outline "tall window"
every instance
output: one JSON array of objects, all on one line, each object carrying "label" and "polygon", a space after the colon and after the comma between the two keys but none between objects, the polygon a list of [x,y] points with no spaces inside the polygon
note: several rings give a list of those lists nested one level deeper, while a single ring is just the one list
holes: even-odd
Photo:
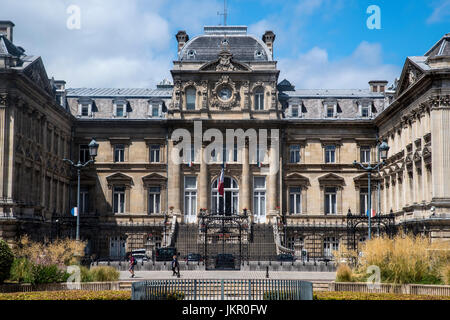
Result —
[{"label": "tall window", "polygon": [[196,89],[191,87],[186,90],[186,109],[189,110],[195,110],[196,108]]},{"label": "tall window", "polygon": [[260,87],[255,90],[255,96],[254,94],[255,103],[255,107],[254,105],[255,110],[264,110],[264,89]]},{"label": "tall window", "polygon": [[222,213],[224,211],[225,214],[237,214],[238,210],[239,196],[239,188],[237,183],[235,179],[228,177],[224,177],[224,197],[220,196],[218,190],[218,179],[213,183],[212,187],[211,202],[212,212]]},{"label": "tall window", "polygon": [[300,146],[298,145],[291,145],[290,148],[290,163],[299,163],[300,161]]},{"label": "tall window", "polygon": [[332,254],[333,251],[338,251],[339,249],[339,239],[335,237],[325,237],[323,241],[324,255],[324,256],[332,258],[330,257],[334,256]]},{"label": "tall window", "polygon": [[326,146],[325,149],[325,163],[335,163],[335,159],[336,147],[334,146]]},{"label": "tall window", "polygon": [[336,203],[337,195],[337,191],[335,187],[329,187],[325,188],[325,214],[336,214],[337,212],[337,201]]},{"label": "tall window", "polygon": [[254,215],[259,218],[265,216],[266,212],[266,181],[265,177],[254,177],[254,203],[253,207]]},{"label": "tall window", "polygon": [[365,215],[367,211],[368,207],[368,188],[361,188],[360,191],[360,213],[361,215]]},{"label": "tall window", "polygon": [[85,104],[84,103],[81,107],[81,116],[89,116],[89,105]]},{"label": "tall window", "polygon": [[81,163],[84,163],[88,161],[90,156],[89,153],[89,149],[88,145],[80,145],[79,148],[79,159]]},{"label": "tall window", "polygon": [[370,163],[370,156],[371,148],[367,146],[363,146],[365,147],[361,147],[360,152],[360,158],[362,163]]},{"label": "tall window", "polygon": [[121,104],[118,104],[116,107],[116,116],[119,117],[124,117],[125,111],[125,105]]},{"label": "tall window", "polygon": [[159,163],[160,161],[160,146],[158,145],[152,145],[150,148],[150,162],[153,163]]},{"label": "tall window", "polygon": [[160,115],[160,109],[158,105],[152,105],[152,117],[159,117]]},{"label": "tall window", "polygon": [[114,187],[113,198],[113,207],[114,213],[125,213],[125,187]]},{"label": "tall window", "polygon": [[114,161],[117,162],[124,162],[124,154],[125,146],[121,144],[122,145],[115,145],[114,150]]},{"label": "tall window", "polygon": [[88,213],[89,209],[89,203],[88,198],[89,200],[89,195],[88,188],[81,188],[80,193],[80,209],[79,207],[80,214],[84,214]]},{"label": "tall window", "polygon": [[150,187],[149,190],[149,198],[148,212],[149,214],[153,214],[160,213],[160,187]]},{"label": "tall window", "polygon": [[297,105],[292,105],[291,108],[291,117],[296,118],[300,117],[299,116],[299,106]]},{"label": "tall window", "polygon": [[299,187],[292,187],[294,188],[290,188],[289,192],[290,202],[289,201],[290,207],[290,213],[293,214],[300,214],[301,212],[301,188]]},{"label": "tall window", "polygon": [[326,110],[326,116],[329,118],[331,118],[335,116],[335,107],[332,105],[327,105]]},{"label": "tall window", "polygon": [[197,202],[197,182],[196,177],[185,177],[185,211],[185,215],[189,217],[194,217],[196,216],[197,208],[196,210]]},{"label": "tall window", "polygon": [[369,106],[367,105],[362,105],[361,108],[361,116],[365,118],[369,117]]}]

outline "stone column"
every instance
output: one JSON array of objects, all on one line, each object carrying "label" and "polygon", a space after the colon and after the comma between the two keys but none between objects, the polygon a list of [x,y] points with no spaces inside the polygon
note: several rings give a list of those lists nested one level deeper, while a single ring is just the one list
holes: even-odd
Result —
[{"label": "stone column", "polygon": [[277,215],[278,211],[276,208],[278,203],[277,199],[278,169],[280,168],[276,168],[276,164],[278,160],[277,146],[278,140],[274,140],[276,141],[271,141],[270,147],[269,160],[270,169],[267,178],[267,205],[268,203],[267,210],[268,214],[266,218],[266,222],[271,222],[273,217]]},{"label": "stone column", "polygon": [[245,143],[245,147],[241,150],[242,154],[241,160],[242,162],[241,185],[239,186],[241,191],[240,208],[241,213],[244,208],[248,209],[250,213],[251,206],[250,205],[250,196],[252,187],[250,181],[250,175],[249,156],[248,143]]},{"label": "stone column", "polygon": [[[206,208],[207,210],[208,206],[208,164],[204,161],[204,157],[205,147],[203,144],[201,150],[200,155],[201,159],[200,160],[200,165],[199,186],[199,209]],[[200,212],[200,209],[196,211]]]},{"label": "stone column", "polygon": [[181,185],[180,181],[181,177],[181,164],[174,163],[172,157],[172,151],[175,147],[173,141],[169,139],[168,143],[169,145],[168,160],[167,158],[168,168],[168,201],[169,213],[171,212],[170,207],[173,207],[173,214],[180,216],[181,214],[180,199],[181,201]]}]

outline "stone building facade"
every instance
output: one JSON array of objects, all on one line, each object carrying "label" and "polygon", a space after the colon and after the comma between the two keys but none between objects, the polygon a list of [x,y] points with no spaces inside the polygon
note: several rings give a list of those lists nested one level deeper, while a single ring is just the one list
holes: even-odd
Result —
[{"label": "stone building facade", "polygon": [[[95,164],[82,171],[80,217],[83,222],[81,236],[91,242],[91,250],[102,256],[123,256],[125,252],[138,248],[180,244],[171,230],[171,221],[180,225],[200,223],[199,214],[203,212],[231,215],[248,214],[251,225],[275,225],[274,236],[278,251],[307,250],[313,242],[317,256],[348,243],[348,214],[365,217],[369,195],[367,174],[353,164],[354,160],[373,164],[379,162],[377,146],[384,140],[391,146],[387,163],[372,178],[372,207],[380,217],[392,216],[397,227],[426,234],[432,238],[449,238],[450,204],[450,34],[446,35],[422,57],[408,57],[400,77],[390,88],[387,81],[371,80],[367,89],[347,90],[298,90],[287,80],[279,81],[279,72],[274,55],[275,34],[269,30],[260,38],[249,35],[245,26],[205,26],[204,34],[191,38],[182,30],[176,35],[178,55],[171,71],[173,81],[165,80],[154,89],[101,89],[91,88],[65,89],[65,82],[48,80],[41,58],[26,55],[23,49],[12,44],[13,23],[2,21],[0,27],[0,88],[0,237],[11,240],[23,233],[36,233],[53,237],[70,233],[75,224],[69,210],[76,205],[76,177],[63,159],[88,161],[87,145],[93,137],[100,144]],[[267,148],[258,147],[249,139],[244,139],[242,149],[238,141],[253,131],[261,136],[265,129],[268,133]],[[226,137],[227,131],[233,131],[233,138],[227,147],[211,148],[220,132]],[[218,196],[218,180],[224,163],[225,197]],[[358,230],[358,240],[364,241],[367,230],[364,223]],[[183,163],[175,161],[174,154],[183,155]],[[180,130],[189,135],[190,143],[181,137]],[[310,226],[320,226],[317,233]]]}]

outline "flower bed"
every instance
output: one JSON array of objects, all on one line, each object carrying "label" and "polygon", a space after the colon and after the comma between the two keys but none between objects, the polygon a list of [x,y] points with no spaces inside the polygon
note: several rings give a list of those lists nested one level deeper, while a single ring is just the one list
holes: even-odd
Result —
[{"label": "flower bed", "polygon": [[35,292],[13,293],[8,293],[0,294],[0,300],[131,300],[131,291],[92,291],[72,290],[70,291],[53,291]]}]

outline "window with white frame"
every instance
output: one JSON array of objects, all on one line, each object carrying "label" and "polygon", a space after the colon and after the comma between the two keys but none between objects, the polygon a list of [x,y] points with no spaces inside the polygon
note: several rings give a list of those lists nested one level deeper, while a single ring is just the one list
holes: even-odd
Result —
[{"label": "window with white frame", "polygon": [[331,258],[333,255],[333,251],[338,251],[339,249],[339,239],[335,237],[325,237],[323,240],[323,242],[324,256],[329,257]]},{"label": "window with white frame", "polygon": [[196,108],[196,89],[192,87],[190,87],[186,89],[186,109],[189,110],[195,110]]},{"label": "window with white frame", "polygon": [[124,104],[116,104],[116,111],[115,116],[118,117],[125,117],[126,115],[126,105]]},{"label": "window with white frame", "polygon": [[367,213],[368,203],[369,198],[368,195],[368,188],[361,188],[360,191],[360,213],[361,215],[365,215]]},{"label": "window with white frame", "polygon": [[254,192],[253,196],[254,202],[253,207],[254,215],[261,217],[265,216],[266,212],[266,178],[264,177],[254,177]]},{"label": "window with white frame", "polygon": [[151,117],[161,117],[162,111],[162,105],[157,103],[154,103],[150,104],[150,113]]},{"label": "window with white frame", "polygon": [[291,145],[290,148],[290,163],[300,163],[300,145]]},{"label": "window with white frame", "polygon": [[335,163],[336,161],[336,146],[332,145],[327,145],[329,146],[325,146],[325,163]]},{"label": "window with white frame", "polygon": [[90,158],[89,149],[88,145],[80,145],[79,148],[79,160],[82,164],[86,163],[89,159]]},{"label": "window with white frame", "polygon": [[370,109],[368,104],[365,104],[361,105],[361,117],[366,118],[368,118],[370,115]]},{"label": "window with white frame", "polygon": [[113,207],[114,213],[125,213],[125,187],[121,186],[115,186],[113,192]]},{"label": "window with white frame", "polygon": [[150,187],[148,193],[148,213],[151,214],[155,214],[160,213],[161,190],[160,187]]},{"label": "window with white frame", "polygon": [[160,161],[160,145],[151,145],[150,148],[150,162],[153,163],[159,163]]},{"label": "window with white frame", "polygon": [[197,206],[197,181],[196,177],[185,177],[185,202],[184,200],[185,208],[185,215],[190,216],[196,216]]},{"label": "window with white frame", "polygon": [[88,104],[82,104],[81,107],[81,116],[85,117],[89,116],[90,113],[89,110],[90,109]]},{"label": "window with white frame", "polygon": [[326,117],[328,118],[332,118],[336,116],[336,105],[332,104],[326,104],[325,107]]},{"label": "window with white frame", "polygon": [[290,214],[301,214],[301,187],[291,187],[289,190],[289,210]]},{"label": "window with white frame", "polygon": [[125,161],[124,159],[125,147],[123,144],[119,144],[114,146],[114,162],[123,162]]},{"label": "window with white frame", "polygon": [[360,161],[363,163],[370,163],[371,159],[370,158],[371,148],[368,146],[362,146],[360,149]]},{"label": "window with white frame", "polygon": [[254,104],[254,109],[257,110],[264,110],[264,89],[261,87],[260,87],[255,90],[254,99],[255,99]]},{"label": "window with white frame", "polygon": [[337,212],[337,188],[335,187],[326,187],[325,190],[325,214],[328,215],[336,214]]}]

